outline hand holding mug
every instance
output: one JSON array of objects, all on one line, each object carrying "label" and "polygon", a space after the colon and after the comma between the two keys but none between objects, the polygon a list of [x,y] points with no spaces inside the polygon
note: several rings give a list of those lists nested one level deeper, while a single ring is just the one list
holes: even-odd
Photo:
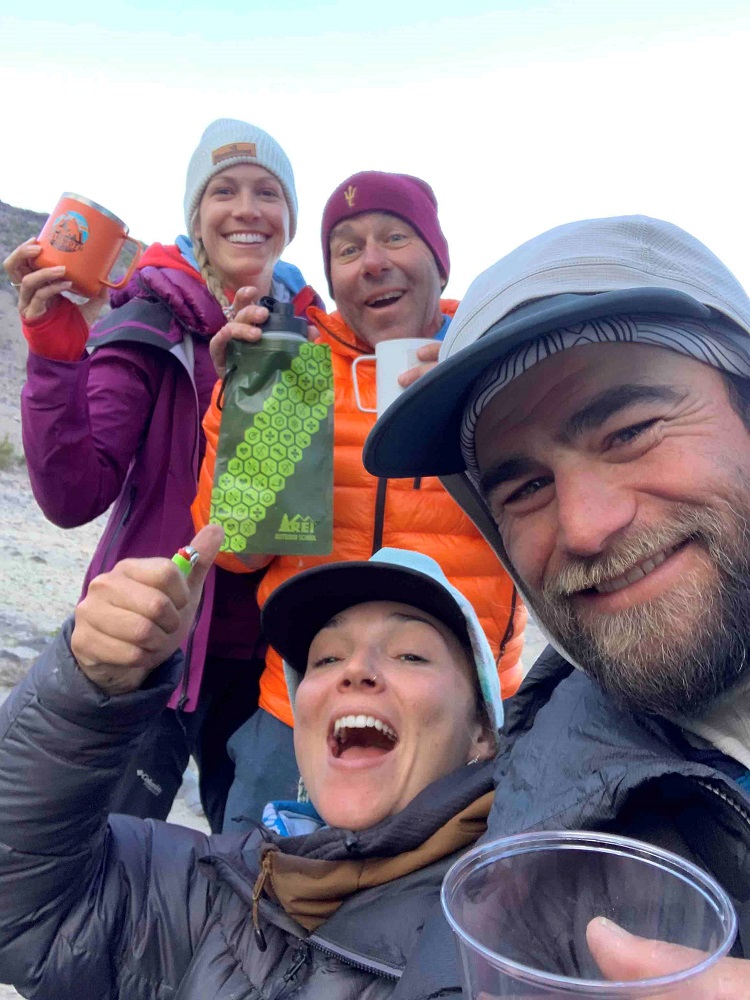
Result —
[{"label": "hand holding mug", "polygon": [[[417,380],[427,370],[436,364],[439,344],[427,338],[395,338],[380,341],[376,344],[374,354],[363,355],[355,359],[352,366],[352,377],[357,407],[364,412],[376,413],[378,418],[404,390],[406,386]],[[376,383],[376,408],[367,407],[363,404],[358,377],[358,366],[373,362],[376,367],[375,377]]]},{"label": "hand holding mug", "polygon": [[437,365],[441,341],[433,341],[419,348],[417,352],[417,357],[420,363],[404,372],[399,376],[398,381],[399,385],[404,389],[409,387],[425,374],[434,368]]},{"label": "hand holding mug", "polygon": [[[66,276],[65,265],[36,269],[34,264],[42,251],[41,245],[31,238],[12,251],[2,264],[13,285],[18,289],[18,311],[24,321],[31,322],[37,320],[56,307],[62,292],[73,291],[73,284]],[[108,294],[107,286],[103,286],[97,295],[78,307],[88,326],[92,325],[107,300]]]},{"label": "hand holding mug", "polygon": [[[28,240],[9,255],[3,265],[12,282],[19,290],[19,312],[27,323],[39,319],[57,304],[62,293],[70,291],[89,300],[80,310],[88,326],[94,321],[105,301],[108,288],[122,288],[130,280],[140,256],[141,245],[129,235],[127,226],[109,211],[82,196],[66,193],[62,197],[42,228],[38,238]],[[127,243],[133,246],[130,262],[119,282],[111,279],[111,273]]]}]

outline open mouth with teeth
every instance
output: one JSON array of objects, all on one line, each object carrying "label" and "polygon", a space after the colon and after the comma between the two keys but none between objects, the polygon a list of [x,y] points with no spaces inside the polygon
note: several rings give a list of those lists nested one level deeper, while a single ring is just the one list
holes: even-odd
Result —
[{"label": "open mouth with teeth", "polygon": [[686,539],[681,542],[652,554],[640,562],[635,564],[622,574],[602,582],[579,592],[584,595],[607,594],[614,593],[636,583],[650,574],[676,552],[689,543],[690,539]]},{"label": "open mouth with teeth", "polygon": [[367,308],[378,309],[382,309],[392,305],[399,301],[405,295],[404,291],[389,291],[370,298],[366,302]]},{"label": "open mouth with teeth", "polygon": [[340,716],[332,722],[328,737],[329,750],[334,758],[356,761],[373,760],[384,756],[394,749],[398,741],[398,735],[392,727],[382,720],[372,716],[360,715]]},{"label": "open mouth with teeth", "polygon": [[254,233],[242,232],[240,233],[230,233],[225,236],[228,242],[237,245],[250,245],[263,243],[267,241],[268,237],[261,233]]}]

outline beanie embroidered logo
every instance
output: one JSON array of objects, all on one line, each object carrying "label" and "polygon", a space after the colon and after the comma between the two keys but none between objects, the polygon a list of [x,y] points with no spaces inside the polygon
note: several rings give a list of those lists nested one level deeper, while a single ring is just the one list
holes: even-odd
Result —
[{"label": "beanie embroidered logo", "polygon": [[343,193],[346,200],[349,208],[353,209],[357,193],[357,187],[353,186],[350,184],[346,190]]},{"label": "beanie embroidered logo", "polygon": [[247,156],[256,157],[256,144],[247,142],[236,142],[222,146],[217,149],[212,151],[212,163],[215,165],[225,160],[238,156]]}]

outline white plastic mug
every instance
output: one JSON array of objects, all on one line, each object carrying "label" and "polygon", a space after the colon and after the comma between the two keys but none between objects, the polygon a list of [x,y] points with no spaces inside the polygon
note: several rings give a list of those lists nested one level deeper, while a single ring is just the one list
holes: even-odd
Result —
[{"label": "white plastic mug", "polygon": [[[409,369],[421,363],[416,354],[420,347],[434,342],[429,338],[405,338],[381,341],[376,345],[374,355],[364,355],[355,359],[352,368],[352,376],[357,407],[364,412],[376,413],[379,418],[388,407],[405,389],[398,382],[399,376]],[[371,361],[376,364],[376,408],[365,407],[362,402],[357,375],[357,365]]]}]

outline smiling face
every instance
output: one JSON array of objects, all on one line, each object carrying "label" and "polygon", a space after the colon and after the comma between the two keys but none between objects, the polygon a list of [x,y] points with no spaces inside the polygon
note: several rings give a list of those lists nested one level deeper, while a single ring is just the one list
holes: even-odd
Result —
[{"label": "smiling face", "polygon": [[224,286],[236,290],[244,285],[255,285],[261,295],[269,294],[273,269],[289,239],[289,209],[280,183],[276,177],[260,166],[252,164],[237,164],[213,176],[208,183],[201,199],[193,233],[203,241],[211,265],[217,272]]},{"label": "smiling face", "polygon": [[319,813],[329,825],[356,830],[365,829],[398,812],[431,782],[467,764],[476,754],[489,755],[489,745],[479,717],[473,675],[475,669],[453,634],[432,616],[409,606],[390,602],[371,602],[350,608],[335,617],[315,637],[309,650],[307,670],[296,695],[294,740],[296,756],[305,785]]},{"label": "smiling face", "polygon": [[570,656],[604,687],[630,705],[665,714],[695,713],[737,680],[746,660],[746,623],[750,618],[750,434],[731,404],[722,375],[709,366],[667,349],[631,344],[609,344],[574,348],[540,362],[501,391],[480,416],[475,441],[483,488],[509,558],[522,579],[533,608]]},{"label": "smiling face", "polygon": [[336,305],[343,318],[361,340],[374,347],[379,341],[398,338],[432,337],[440,330],[443,320],[440,311],[441,279],[434,256],[427,245],[409,224],[397,217],[386,213],[366,213],[341,222],[332,231],[330,239],[331,261],[331,281]]}]

